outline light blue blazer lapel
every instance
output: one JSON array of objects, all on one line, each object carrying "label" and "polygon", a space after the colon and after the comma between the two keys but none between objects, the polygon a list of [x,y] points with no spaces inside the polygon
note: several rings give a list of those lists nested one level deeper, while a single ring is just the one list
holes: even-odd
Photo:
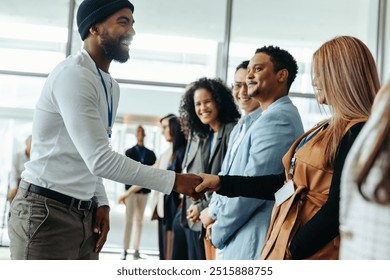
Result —
[{"label": "light blue blazer lapel", "polygon": [[[231,168],[235,158],[239,151],[241,143],[245,143],[247,137],[248,138],[249,137],[251,129],[252,129],[252,124],[261,116],[262,112],[261,108],[259,108],[251,114],[245,117],[244,116],[243,122],[247,123],[246,124],[246,128],[245,134],[240,141],[239,146],[234,153],[234,154],[227,156],[225,156],[229,158],[228,166],[225,174],[229,174],[229,172]],[[229,153],[231,152],[231,148],[233,144],[234,143],[229,143]],[[240,132],[240,131],[238,131],[237,138]],[[243,125],[242,122],[241,125]]]}]

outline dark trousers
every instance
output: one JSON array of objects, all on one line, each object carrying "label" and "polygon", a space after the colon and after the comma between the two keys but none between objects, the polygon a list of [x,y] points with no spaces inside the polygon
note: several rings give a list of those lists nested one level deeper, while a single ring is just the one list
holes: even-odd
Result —
[{"label": "dark trousers", "polygon": [[92,232],[92,228],[94,216],[93,211],[79,210],[43,196],[28,192],[20,186],[16,196],[14,199],[10,209],[8,221],[8,230],[10,241],[10,245],[11,259],[34,260],[94,260],[98,259],[99,254],[94,251],[98,235]]},{"label": "dark trousers", "polygon": [[158,232],[159,256],[160,260],[165,260],[166,258],[166,247],[167,241],[166,228],[163,221],[163,218],[158,217]]},{"label": "dark trousers", "polygon": [[203,238],[201,236],[200,232],[197,232],[187,228],[184,229],[188,250],[188,255],[190,260],[205,260],[205,251],[203,242]]},{"label": "dark trousers", "polygon": [[177,210],[177,211],[173,221],[173,235],[172,250],[172,254],[171,259],[174,260],[189,260],[187,244],[185,233],[185,232],[180,223],[181,215],[181,208]]}]

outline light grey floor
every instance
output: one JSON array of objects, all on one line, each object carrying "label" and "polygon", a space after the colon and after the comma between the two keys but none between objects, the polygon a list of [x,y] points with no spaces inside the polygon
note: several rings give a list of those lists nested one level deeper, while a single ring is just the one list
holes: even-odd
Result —
[{"label": "light grey floor", "polygon": [[[118,250],[112,250],[104,249],[100,255],[99,259],[102,260],[120,260],[121,256],[120,251]],[[156,252],[151,251],[147,251],[143,250],[145,251],[141,251],[141,258],[143,259],[139,259],[139,261],[146,260],[159,260],[158,255],[156,255]],[[10,256],[9,247],[0,247],[0,260],[10,260]],[[128,255],[126,262],[127,260],[131,261],[133,260],[132,255]]]}]

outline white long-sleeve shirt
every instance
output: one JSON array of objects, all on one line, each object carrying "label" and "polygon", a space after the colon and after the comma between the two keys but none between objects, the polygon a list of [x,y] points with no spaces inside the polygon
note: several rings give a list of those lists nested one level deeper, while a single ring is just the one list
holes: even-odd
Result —
[{"label": "white long-sleeve shirt", "polygon": [[[98,199],[100,205],[108,205],[108,200],[102,182],[102,177],[125,184],[138,185],[169,194],[172,190],[175,178],[175,173],[146,166],[114,151],[109,147],[108,134],[108,109],[112,107],[112,120],[115,120],[119,97],[119,85],[110,75],[102,70],[98,70],[95,63],[86,51],[82,50],[78,54],[69,57],[57,66],[48,77],[36,106],[33,120],[31,157],[21,177],[26,181],[83,200],[89,199],[95,195]],[[107,89],[108,99],[105,92],[99,71],[103,78]],[[107,99],[110,105],[108,108]]]}]

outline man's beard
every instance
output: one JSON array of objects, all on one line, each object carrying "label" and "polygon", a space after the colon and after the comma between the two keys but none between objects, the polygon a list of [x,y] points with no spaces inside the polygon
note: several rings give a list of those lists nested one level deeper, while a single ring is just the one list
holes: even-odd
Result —
[{"label": "man's beard", "polygon": [[101,41],[102,51],[104,55],[113,60],[123,63],[127,61],[130,58],[128,50],[125,50],[121,45],[121,41],[126,40],[127,36],[122,36],[117,39],[114,39],[110,37],[106,34],[102,34],[101,37]]}]

